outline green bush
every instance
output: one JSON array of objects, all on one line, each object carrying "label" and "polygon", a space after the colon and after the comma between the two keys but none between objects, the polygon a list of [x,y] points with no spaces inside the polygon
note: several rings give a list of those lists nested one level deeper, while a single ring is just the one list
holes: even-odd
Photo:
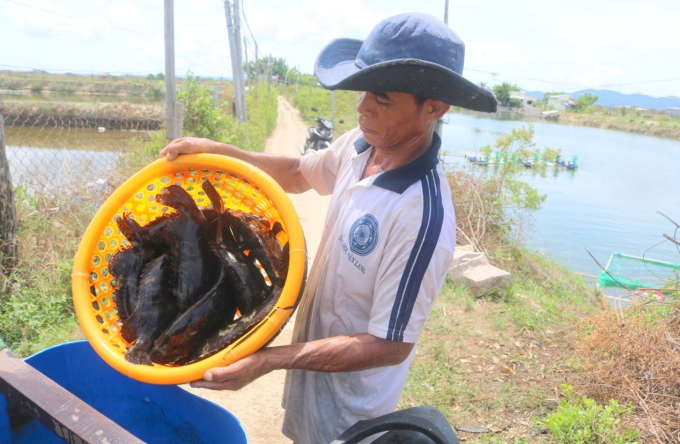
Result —
[{"label": "green bush", "polygon": [[[233,144],[250,151],[263,151],[266,138],[276,125],[278,103],[275,90],[269,90],[266,85],[260,84],[250,86],[246,94],[248,121],[241,124],[223,109],[214,107],[212,87],[203,83],[199,84],[194,75],[188,74],[186,88],[178,92],[178,100],[184,103],[184,118],[183,131],[185,136],[203,137],[225,143]],[[224,107],[231,108],[231,100]]]},{"label": "green bush", "polygon": [[33,81],[31,85],[31,92],[34,94],[42,94],[44,86],[43,82],[41,81]]},{"label": "green bush", "polygon": [[565,444],[599,444],[603,443],[622,444],[636,444],[639,432],[632,430],[617,431],[617,426],[620,422],[621,415],[632,412],[632,407],[628,406],[624,407],[619,405],[617,401],[613,399],[605,406],[600,405],[588,397],[575,398],[571,395],[572,387],[567,384],[562,384],[565,397],[560,403],[556,411],[547,415],[544,422],[537,420],[538,423],[549,428],[551,432],[558,442]]},{"label": "green bush", "polygon": [[93,206],[84,200],[73,206],[55,204],[54,197],[47,195],[32,196],[22,188],[15,188],[15,203],[17,210],[19,249],[19,261],[12,275],[7,278],[0,277],[0,289],[7,289],[0,296],[0,341],[20,356],[27,356],[49,346],[82,337],[77,328],[71,296],[71,277],[73,257],[83,230],[93,213]]}]

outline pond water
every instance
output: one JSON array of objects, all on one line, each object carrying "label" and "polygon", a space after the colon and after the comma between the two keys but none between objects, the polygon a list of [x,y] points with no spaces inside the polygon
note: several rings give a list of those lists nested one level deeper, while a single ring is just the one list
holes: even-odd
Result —
[{"label": "pond water", "polygon": [[[542,149],[547,146],[562,150],[562,158],[569,160],[573,155],[578,156],[578,170],[548,167],[544,176],[530,168],[523,172],[521,178],[548,196],[541,209],[533,214],[533,227],[523,235],[528,245],[542,252],[575,271],[597,276],[601,270],[584,249],[589,250],[604,267],[611,253],[621,253],[680,263],[680,249],[664,239],[663,234],[673,236],[676,226],[657,212],[663,213],[680,224],[680,141],[609,130],[562,125],[540,121],[534,122],[536,148]],[[466,154],[474,153],[487,144],[493,145],[497,137],[529,122],[488,118],[470,114],[450,113],[443,129],[442,150],[445,154],[444,162],[460,168],[492,168],[472,164],[465,159]]]},{"label": "pond water", "polygon": [[[529,246],[540,251],[577,272],[596,275],[601,271],[586,249],[604,266],[611,253],[621,253],[680,263],[680,250],[663,238],[663,234],[674,235],[675,226],[657,212],[663,213],[680,224],[680,141],[593,128],[572,126],[536,121],[534,125],[536,148],[549,147],[562,150],[562,158],[569,159],[574,155],[578,156],[578,170],[549,167],[543,175],[535,170],[528,169],[522,172],[521,178],[548,196],[541,210],[532,214],[533,223],[523,236]],[[24,134],[7,134],[7,152],[14,183],[58,186],[75,178],[89,182],[101,180],[101,171],[112,171],[121,152],[95,151],[88,147],[101,148],[105,139],[128,138],[128,132],[110,131],[93,136],[94,143],[74,144],[86,149],[58,149],[32,145],[37,142]],[[460,168],[486,168],[469,163],[464,156],[494,142],[497,137],[517,127],[526,126],[529,122],[496,119],[450,112],[443,130],[442,150],[445,154],[444,163]],[[643,282],[651,280],[644,276],[637,276]]]},{"label": "pond water", "polygon": [[99,151],[17,146],[6,146],[6,152],[10,168],[10,174],[14,185],[19,185],[30,191],[47,191],[58,192],[64,187],[72,185],[94,187],[104,185],[103,179],[114,170],[121,152],[105,152]]}]

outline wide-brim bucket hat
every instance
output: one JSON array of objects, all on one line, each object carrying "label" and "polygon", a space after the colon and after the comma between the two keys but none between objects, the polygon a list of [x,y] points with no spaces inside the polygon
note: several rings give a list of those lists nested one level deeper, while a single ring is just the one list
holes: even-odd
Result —
[{"label": "wide-brim bucket hat", "polygon": [[477,111],[492,112],[497,111],[497,101],[491,92],[462,77],[464,62],[465,45],[454,31],[441,21],[428,14],[420,13],[405,13],[388,18],[379,23],[364,41],[346,38],[333,40],[324,48],[316,59],[314,72],[320,84],[327,89],[386,92],[403,92],[426,98],[433,98],[455,106]]}]

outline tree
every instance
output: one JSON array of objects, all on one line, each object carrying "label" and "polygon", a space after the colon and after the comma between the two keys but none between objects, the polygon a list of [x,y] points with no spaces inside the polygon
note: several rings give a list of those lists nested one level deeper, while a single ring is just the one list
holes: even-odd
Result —
[{"label": "tree", "polygon": [[[265,73],[270,62],[272,63],[272,76],[279,76],[280,79],[284,78],[289,69],[289,68],[284,58],[276,58],[269,55],[259,59],[260,71]],[[244,64],[244,70],[250,79],[255,77],[255,61],[250,61],[246,64]],[[294,67],[288,77],[292,77],[293,70],[295,70],[295,76],[297,72]]]},{"label": "tree", "polygon": [[[6,273],[15,267],[18,256],[18,248],[16,236],[16,217],[13,192],[8,160],[6,154],[4,136],[4,122],[2,114],[0,112],[0,272]],[[0,111],[2,107],[0,104]]]},{"label": "tree", "polygon": [[517,86],[506,82],[504,82],[500,85],[495,85],[493,88],[493,92],[497,99],[500,104],[504,106],[512,106],[514,100],[510,98],[512,91],[518,91],[519,89]]},{"label": "tree", "polygon": [[576,100],[575,108],[577,112],[585,110],[588,107],[594,104],[598,100],[598,96],[589,93],[585,93]]}]

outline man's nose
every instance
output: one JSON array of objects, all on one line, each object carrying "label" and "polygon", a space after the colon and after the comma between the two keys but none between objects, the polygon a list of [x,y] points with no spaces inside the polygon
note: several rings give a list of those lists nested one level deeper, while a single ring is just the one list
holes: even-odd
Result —
[{"label": "man's nose", "polygon": [[356,111],[360,116],[364,116],[369,118],[373,117],[373,112],[372,108],[370,104],[370,93],[366,92],[362,92],[360,96],[359,101],[356,107]]}]

